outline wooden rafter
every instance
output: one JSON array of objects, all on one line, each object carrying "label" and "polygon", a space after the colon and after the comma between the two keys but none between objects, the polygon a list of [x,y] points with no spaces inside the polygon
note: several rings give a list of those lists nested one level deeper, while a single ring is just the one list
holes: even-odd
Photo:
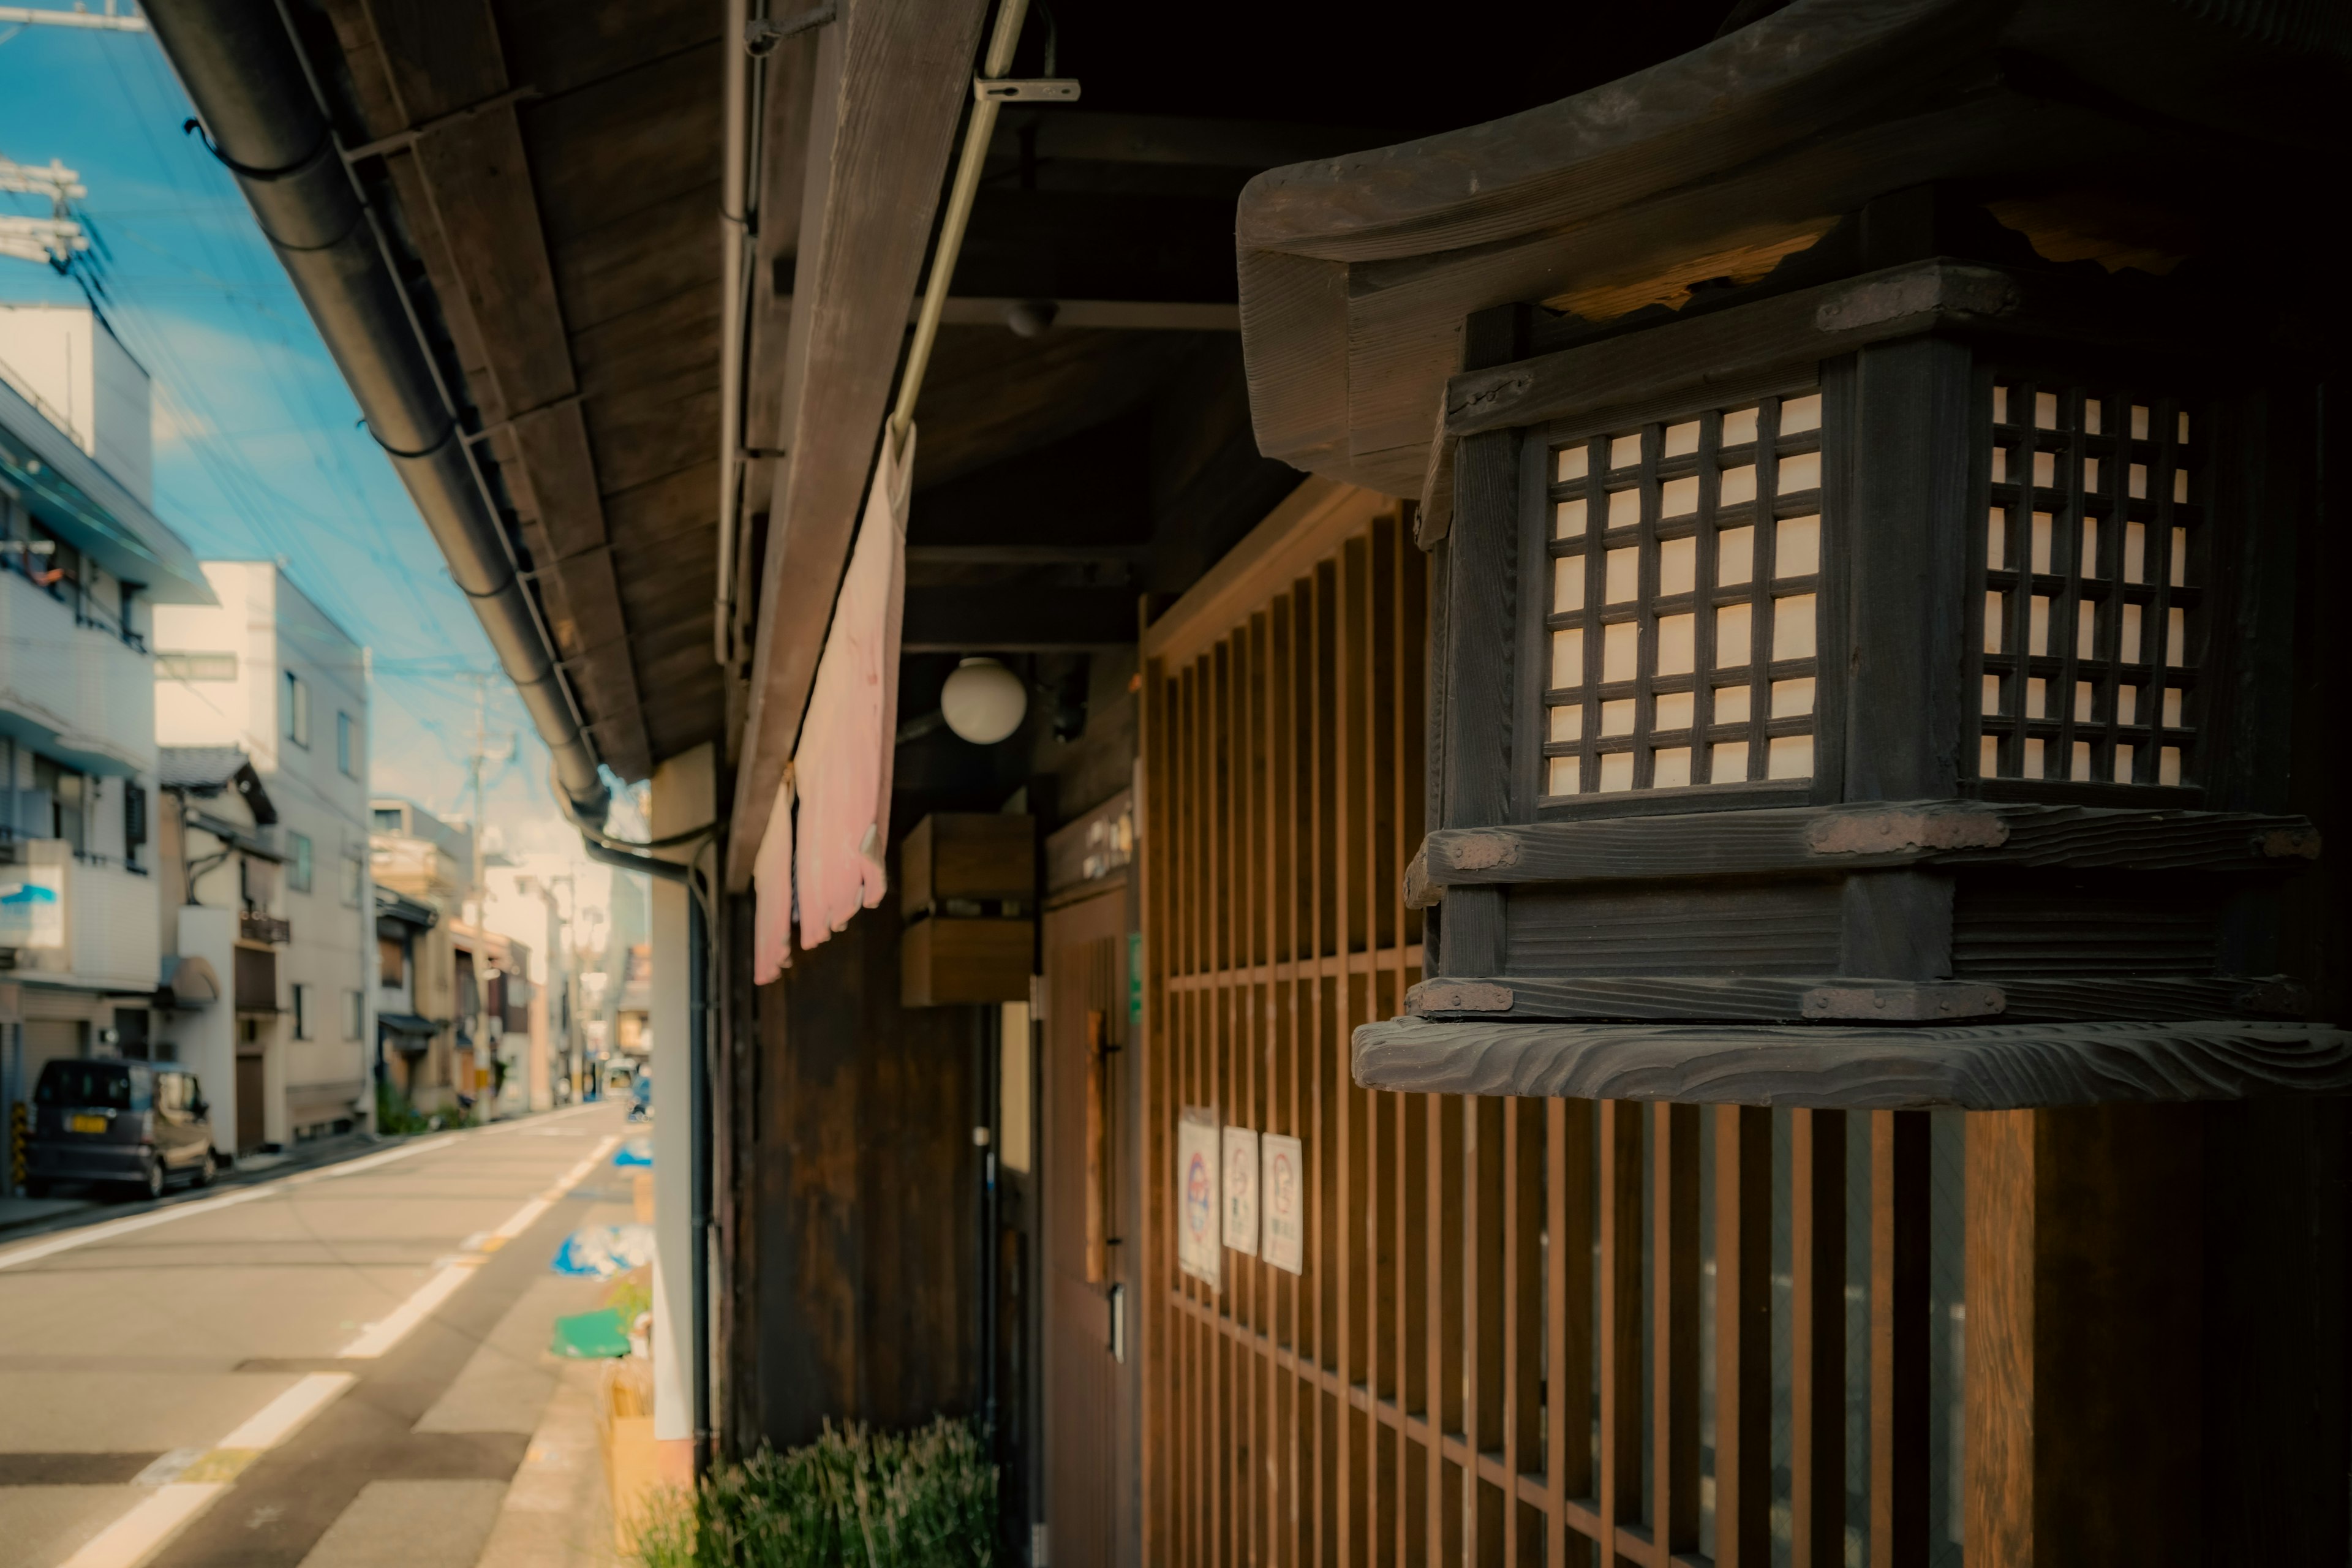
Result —
[{"label": "wooden rafter", "polygon": [[486,424],[499,426],[482,454],[499,467],[522,523],[541,603],[603,759],[625,776],[645,776],[652,764],[627,625],[612,563],[597,467],[579,395],[581,389],[517,108],[521,92],[509,79],[491,9],[482,3],[425,10],[386,0],[331,6],[368,129],[380,138],[413,131],[409,145],[386,162],[467,382],[467,391]]}]

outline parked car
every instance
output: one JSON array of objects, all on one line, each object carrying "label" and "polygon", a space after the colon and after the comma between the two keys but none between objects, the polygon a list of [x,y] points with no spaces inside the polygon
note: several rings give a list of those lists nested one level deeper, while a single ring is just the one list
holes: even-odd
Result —
[{"label": "parked car", "polygon": [[196,1187],[210,1185],[217,1170],[207,1105],[195,1075],[182,1068],[143,1062],[62,1059],[46,1063],[34,1092],[34,1116],[26,1154],[26,1193],[41,1196],[58,1181],[79,1181],[121,1185],[146,1197],[159,1197],[172,1181],[184,1179]]}]

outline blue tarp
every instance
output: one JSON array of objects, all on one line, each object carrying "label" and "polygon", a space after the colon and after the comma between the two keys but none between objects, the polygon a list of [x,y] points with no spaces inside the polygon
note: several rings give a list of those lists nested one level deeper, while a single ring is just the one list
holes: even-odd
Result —
[{"label": "blue tarp", "polygon": [[583,1227],[567,1237],[553,1259],[552,1269],[559,1274],[608,1279],[652,1262],[654,1256],[654,1232],[649,1225],[624,1224],[612,1226]]}]

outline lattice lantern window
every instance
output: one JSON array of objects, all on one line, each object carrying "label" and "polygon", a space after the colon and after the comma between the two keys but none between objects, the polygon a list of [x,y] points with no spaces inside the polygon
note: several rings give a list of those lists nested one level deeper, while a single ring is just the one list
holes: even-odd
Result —
[{"label": "lattice lantern window", "polygon": [[1566,439],[1552,448],[1542,791],[1547,801],[1701,785],[1810,780],[1814,774],[1822,547],[1822,396],[1817,390]]},{"label": "lattice lantern window", "polygon": [[1983,588],[1975,775],[1979,778],[2181,787],[2198,779],[2199,674],[2208,637],[2205,525],[2195,416],[2179,397],[1998,372],[1990,391],[1990,435],[1982,462],[1990,500],[1979,569]]},{"label": "lattice lantern window", "polygon": [[1460,1064],[1381,1081],[1492,1091],[1516,1053],[1552,1076],[1706,1048],[1764,1049],[1779,1037],[1654,1037],[1643,1021],[1858,1026],[1846,1047],[1958,1082],[1992,1058],[1904,1033],[1913,1024],[2013,1028],[2092,1073],[2115,1024],[2216,1019],[2231,1048],[2294,1025],[2308,1003],[2276,900],[2319,840],[2294,805],[2284,739],[2292,700],[2290,528],[2256,482],[2285,448],[2249,407],[2227,342],[2182,353],[2124,289],[2035,299],[2041,281],[1933,258],[1608,336],[1528,311],[1473,317],[1464,341],[1493,357],[1454,379],[1437,458],[1452,502],[1423,528],[1438,553],[1433,831],[1407,878],[1409,895],[1435,911],[1426,979],[1409,1005],[1430,1023],[1540,1023],[1538,1035],[1402,1035],[1433,1062],[1458,1045]]}]

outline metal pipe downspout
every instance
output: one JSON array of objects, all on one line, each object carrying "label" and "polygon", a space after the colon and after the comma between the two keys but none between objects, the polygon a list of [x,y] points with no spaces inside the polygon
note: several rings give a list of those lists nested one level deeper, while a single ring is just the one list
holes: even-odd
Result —
[{"label": "metal pipe downspout", "polygon": [[740,489],[742,470],[748,280],[747,253],[753,242],[751,216],[751,115],[752,60],[746,31],[751,18],[751,0],[725,0],[721,41],[724,142],[721,195],[721,346],[718,532],[713,620],[714,657],[721,666],[732,665],[736,556],[740,546]]},{"label": "metal pipe downspout", "polygon": [[144,8],[160,42],[352,392],[373,437],[385,450],[553,757],[559,784],[577,816],[601,822],[610,801],[594,754],[553,654],[552,641],[528,591],[458,421],[456,402],[425,350],[420,326],[394,271],[377,220],[362,199],[283,17],[272,0],[158,0]]}]

